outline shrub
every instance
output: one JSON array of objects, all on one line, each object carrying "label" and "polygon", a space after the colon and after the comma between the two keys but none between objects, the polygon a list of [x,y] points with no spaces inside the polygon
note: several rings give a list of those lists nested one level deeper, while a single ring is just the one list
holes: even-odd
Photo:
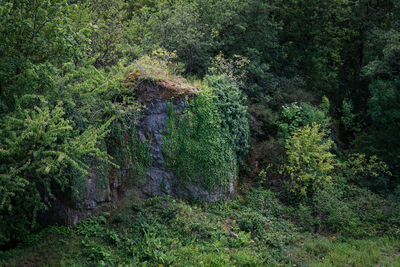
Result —
[{"label": "shrub", "polygon": [[261,237],[266,234],[266,226],[268,221],[266,217],[261,215],[260,213],[252,211],[247,211],[249,212],[243,212],[239,214],[238,213],[237,223],[240,228],[240,230],[253,233],[255,235],[257,235]]},{"label": "shrub", "polygon": [[343,193],[338,187],[332,187],[334,186],[316,191],[313,198],[313,211],[314,209],[318,230],[321,232],[328,230],[336,233],[339,232],[348,236],[359,237],[366,234],[366,227],[362,223],[356,211],[352,209],[351,203],[344,198]]},{"label": "shrub", "polygon": [[304,230],[314,230],[321,233],[339,233],[344,236],[356,238],[386,234],[394,235],[398,235],[400,210],[397,203],[372,192],[370,190],[356,186],[346,184],[346,180],[336,177],[335,183],[325,187],[314,192],[313,197],[304,203],[301,203],[295,212],[297,221]]},{"label": "shrub", "polygon": [[105,247],[86,237],[81,242],[82,251],[82,255],[86,257],[92,262],[98,263],[100,267],[101,266],[105,266],[105,262],[111,261],[110,260],[112,253]]},{"label": "shrub", "polygon": [[73,191],[74,179],[82,179],[87,173],[90,157],[108,161],[107,153],[101,151],[98,145],[107,133],[107,128],[111,121],[109,121],[99,128],[88,127],[84,132],[75,131],[71,120],[65,119],[64,114],[63,103],[59,102],[54,106],[50,105],[43,98],[39,97],[39,102],[34,108],[26,107],[22,104],[29,96],[25,96],[17,102],[18,110],[4,117],[0,122],[0,222],[0,245],[11,240],[21,240],[36,224],[37,213],[47,209],[51,200],[55,198],[55,194],[61,191]]},{"label": "shrub", "polygon": [[344,165],[344,175],[347,177],[348,181],[352,182],[364,187],[367,187],[374,190],[378,190],[387,189],[391,174],[388,167],[386,163],[380,160],[375,156],[368,157],[364,154],[353,153],[349,155]]},{"label": "shrub", "polygon": [[300,204],[296,210],[296,218],[299,225],[303,230],[308,231],[314,230],[314,228],[316,224],[317,218],[314,217],[312,211],[313,211],[311,207],[306,205]]},{"label": "shrub", "polygon": [[352,103],[351,100],[345,99],[344,99],[342,103],[342,110],[341,122],[347,132],[358,132],[361,130],[361,126],[359,122],[357,122],[357,119],[358,115],[354,113],[354,108]]},{"label": "shrub", "polygon": [[330,120],[327,115],[329,108],[329,100],[325,97],[323,97],[323,102],[318,108],[308,103],[303,102],[297,103],[296,102],[289,105],[284,105],[278,122],[279,131],[279,135],[285,138],[289,138],[291,134],[298,131],[300,127],[313,123],[316,123],[320,125],[321,130],[328,131]]},{"label": "shrub", "polygon": [[287,157],[287,162],[282,168],[289,174],[290,178],[289,187],[290,185],[290,191],[300,198],[311,196],[313,192],[331,182],[332,178],[330,175],[335,165],[334,160],[334,155],[328,151],[332,148],[333,141],[325,138],[326,133],[321,130],[321,126],[317,124],[313,124],[310,126],[303,126],[299,131],[292,134],[291,138],[287,139],[285,145]]},{"label": "shrub", "polygon": [[383,196],[375,193],[367,189],[354,186],[349,186],[343,190],[344,198],[348,205],[357,214],[365,228],[369,236],[386,234],[396,236],[398,237],[400,233],[400,207],[398,202],[392,199],[387,199]]},{"label": "shrub", "polygon": [[176,52],[169,52],[163,49],[157,49],[152,52],[151,56],[145,55],[137,59],[130,67],[132,69],[139,72],[142,77],[140,78],[145,78],[153,80],[167,79],[171,77],[177,79],[176,75],[182,72],[183,68],[182,64],[172,62],[176,57]]},{"label": "shrub", "polygon": [[221,75],[226,78],[231,79],[241,86],[244,86],[244,81],[247,75],[247,71],[244,69],[249,65],[250,61],[247,58],[239,55],[235,55],[231,58],[225,58],[221,51],[218,55],[211,59],[211,66],[207,71],[212,75]]}]

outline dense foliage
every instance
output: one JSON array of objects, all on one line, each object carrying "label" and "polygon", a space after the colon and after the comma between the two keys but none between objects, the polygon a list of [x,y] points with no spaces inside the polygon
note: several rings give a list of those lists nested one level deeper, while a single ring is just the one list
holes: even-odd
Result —
[{"label": "dense foliage", "polygon": [[[50,227],[39,234],[28,237],[25,245],[10,251],[0,252],[0,264],[15,266],[22,264],[41,264],[70,266],[117,265],[140,265],[199,266],[267,266],[292,265],[305,266],[309,265],[322,266],[397,266],[400,262],[400,255],[398,250],[399,240],[393,237],[376,237],[377,232],[398,225],[398,221],[385,220],[393,215],[379,211],[392,210],[389,203],[374,195],[351,191],[349,197],[357,200],[338,201],[337,195],[332,196],[330,192],[321,193],[318,199],[325,205],[315,202],[315,207],[318,213],[314,220],[307,220],[307,210],[301,208],[294,210],[283,205],[270,190],[254,187],[238,191],[243,197],[227,203],[200,203],[195,205],[166,196],[153,198],[143,201],[135,198],[129,205],[72,226]],[[311,235],[296,226],[317,227],[323,231],[338,229],[341,234],[346,233],[348,240],[338,235]],[[296,225],[291,221],[297,216]],[[37,256],[47,254],[46,258]],[[384,226],[383,221],[390,222]],[[362,240],[354,239],[363,236]]]},{"label": "dense foliage", "polygon": [[316,107],[310,104],[305,102],[297,103],[292,103],[289,105],[283,105],[282,109],[278,123],[279,131],[280,129],[279,135],[287,139],[293,133],[297,131],[302,127],[309,125],[313,123],[318,123],[324,131],[329,131],[330,121],[328,116],[327,118],[327,114],[329,110],[329,104],[328,100],[325,96],[323,99],[325,103],[321,104],[321,107]]},{"label": "dense foliage", "polygon": [[207,76],[206,79],[207,85],[212,89],[213,101],[215,104],[221,117],[222,128],[228,132],[227,140],[231,143],[231,146],[236,155],[239,160],[245,156],[248,150],[249,126],[247,115],[247,109],[244,103],[243,97],[236,83],[228,77],[214,76]]},{"label": "dense foliage", "polygon": [[190,109],[186,109],[183,114],[173,110],[173,105],[169,102],[166,132],[163,143],[163,153],[168,165],[176,174],[181,183],[186,184],[198,184],[208,189],[213,189],[217,186],[227,187],[231,176],[235,175],[236,165],[233,148],[228,139],[229,132],[223,128],[221,118],[217,108],[212,99],[212,92],[205,87],[195,98],[190,105]]},{"label": "dense foliage", "polygon": [[47,208],[51,200],[55,198],[52,188],[57,187],[60,191],[71,190],[72,184],[83,184],[73,179],[84,179],[89,167],[87,161],[87,157],[95,157],[106,161],[107,155],[100,150],[98,144],[107,133],[106,130],[107,124],[97,129],[89,128],[80,135],[74,130],[70,121],[63,118],[64,113],[61,102],[50,110],[47,105],[43,104],[32,109],[25,109],[18,105],[19,110],[12,115],[7,116],[2,122],[0,134],[1,140],[0,168],[1,172],[1,182],[0,187],[1,199],[0,212],[1,224],[0,231],[2,235],[1,243],[14,239],[20,240],[28,233],[30,228],[35,226],[37,212]]},{"label": "dense foliage", "polygon": [[324,140],[326,133],[322,131],[320,133],[320,125],[312,124],[311,126],[307,125],[302,128],[297,132],[293,133],[292,137],[287,140],[285,147],[287,151],[287,163],[284,167],[284,170],[290,175],[290,185],[292,193],[300,195],[302,197],[306,197],[311,195],[316,191],[322,188],[327,184],[332,182],[331,172],[334,168],[334,155],[329,151],[334,143],[330,140]]},{"label": "dense foliage", "polygon": [[[135,71],[148,80],[179,79],[179,75],[200,89],[193,99],[188,99],[185,111],[169,108],[164,154],[167,163],[181,181],[202,184],[207,188],[226,184],[231,174],[238,175],[235,186],[243,189],[238,200],[198,212],[206,216],[204,220],[186,204],[156,200],[134,210],[132,225],[120,228],[121,232],[139,233],[139,239],[127,238],[112,227],[94,219],[75,228],[59,228],[82,237],[83,258],[87,264],[184,264],[225,265],[300,264],[304,262],[282,253],[295,253],[296,238],[287,233],[295,230],[304,237],[300,247],[329,259],[333,238],[338,237],[342,251],[335,248],[339,265],[394,264],[373,259],[369,262],[340,262],[339,257],[349,251],[356,253],[350,246],[395,245],[397,241],[381,236],[399,237],[400,161],[400,2],[396,0],[375,1],[371,0],[275,0],[271,1],[247,0],[3,0],[0,4],[0,248],[7,249],[24,241],[31,232],[42,230],[37,218],[58,199],[70,200],[84,190],[88,172],[94,165],[104,170],[105,176],[129,165],[134,169],[135,177],[144,177],[153,160],[149,155],[151,142],[138,142],[136,128],[142,108],[126,75]],[[215,229],[214,224],[221,228],[232,226],[237,233],[233,239]],[[191,243],[199,241],[202,254],[191,259]],[[121,260],[112,257],[113,249],[121,253]],[[366,243],[345,238],[371,238]],[[167,234],[168,221],[172,223],[172,235]],[[305,237],[306,233],[317,234],[317,239]],[[168,250],[182,245],[182,249],[175,253]],[[276,204],[277,209],[266,206],[269,201]]]}]

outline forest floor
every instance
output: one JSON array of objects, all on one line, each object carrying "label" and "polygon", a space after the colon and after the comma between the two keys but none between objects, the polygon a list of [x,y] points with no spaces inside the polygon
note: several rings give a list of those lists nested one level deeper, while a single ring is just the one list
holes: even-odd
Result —
[{"label": "forest floor", "polygon": [[341,236],[316,234],[299,229],[294,222],[288,219],[288,210],[268,191],[255,189],[238,196],[236,200],[226,203],[189,203],[169,197],[160,197],[143,200],[138,199],[116,208],[110,212],[72,226],[52,226],[35,235],[30,236],[24,244],[6,252],[0,252],[0,266],[7,266],[361,266],[400,266],[400,240],[388,236],[370,237],[357,240]]}]

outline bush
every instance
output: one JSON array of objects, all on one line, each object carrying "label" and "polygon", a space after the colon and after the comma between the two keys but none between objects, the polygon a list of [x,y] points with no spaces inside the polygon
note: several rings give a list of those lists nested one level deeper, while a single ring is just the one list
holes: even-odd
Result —
[{"label": "bush", "polygon": [[312,199],[300,204],[295,213],[295,217],[299,225],[305,230],[313,230],[317,232],[324,233],[328,232],[338,234],[349,237],[358,238],[369,236],[376,236],[388,234],[397,236],[399,233],[399,222],[400,210],[397,203],[393,200],[387,199],[366,189],[361,188],[357,186],[346,184],[346,180],[336,177],[335,183],[318,190],[314,192]]},{"label": "bush", "polygon": [[366,227],[362,223],[358,215],[357,210],[353,210],[350,202],[345,199],[341,190],[337,187],[332,187],[317,191],[313,198],[313,211],[314,209],[318,230],[322,232],[327,230],[336,233],[341,233],[348,236],[356,237],[365,236],[366,232]]},{"label": "bush", "polygon": [[140,78],[144,78],[152,80],[159,80],[173,78],[174,80],[179,79],[176,75],[181,73],[183,70],[182,64],[172,62],[177,57],[175,52],[169,52],[163,49],[157,49],[152,52],[151,56],[147,55],[142,56],[133,62],[133,64],[129,67],[133,70],[136,71]]},{"label": "bush", "polygon": [[26,107],[22,104],[29,96],[25,96],[17,102],[18,111],[5,116],[0,122],[0,219],[0,246],[11,240],[21,240],[30,230],[36,226],[36,217],[39,212],[47,209],[57,193],[75,190],[71,187],[75,179],[84,179],[89,167],[89,159],[93,158],[108,161],[108,155],[99,149],[99,143],[107,133],[107,128],[111,121],[107,122],[101,128],[89,128],[82,132],[75,131],[71,120],[64,118],[65,113],[62,102],[58,102],[55,106],[50,105],[42,97],[37,97],[39,103],[33,107]]},{"label": "bush", "polygon": [[321,126],[317,124],[313,124],[310,126],[303,126],[299,131],[292,134],[291,138],[287,139],[285,145],[287,157],[287,162],[282,168],[288,173],[290,177],[289,187],[291,192],[295,194],[298,197],[304,198],[312,196],[313,192],[327,184],[331,183],[332,178],[331,173],[335,166],[333,154],[328,151],[332,148],[333,140],[325,139],[326,133],[321,130]]},{"label": "bush", "polygon": [[344,127],[344,130],[351,133],[352,132],[359,132],[361,129],[361,125],[359,121],[356,120],[360,118],[358,118],[358,114],[354,114],[354,108],[352,103],[351,100],[345,99],[344,99],[342,103],[342,115],[340,119],[341,122]]},{"label": "bush", "polygon": [[349,182],[355,183],[363,187],[366,187],[373,190],[380,190],[387,189],[390,180],[391,174],[388,167],[384,162],[380,160],[375,156],[368,157],[364,154],[354,153],[356,154],[350,154],[345,162],[343,171]]},{"label": "bush", "polygon": [[240,86],[244,86],[244,81],[247,75],[247,71],[244,69],[249,65],[250,61],[247,58],[239,55],[235,55],[231,58],[225,58],[221,51],[218,55],[211,59],[211,66],[207,71],[212,75],[220,75],[227,79],[229,79],[233,81]]},{"label": "bush", "polygon": [[314,230],[315,227],[317,222],[317,218],[314,216],[312,207],[300,203],[297,209],[296,210],[296,216],[297,222],[302,229],[306,231],[310,231]]},{"label": "bush", "polygon": [[327,116],[329,109],[329,100],[325,97],[323,97],[323,102],[320,107],[316,107],[308,103],[303,102],[297,103],[296,102],[289,105],[284,105],[278,122],[279,131],[279,135],[285,138],[289,138],[291,134],[298,131],[300,127],[308,125],[312,123],[317,123],[323,131],[328,131],[329,127],[330,120]]}]

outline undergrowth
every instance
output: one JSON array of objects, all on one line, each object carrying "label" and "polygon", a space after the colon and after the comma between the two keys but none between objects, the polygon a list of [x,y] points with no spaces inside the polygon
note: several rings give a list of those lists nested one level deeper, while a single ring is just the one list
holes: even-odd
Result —
[{"label": "undergrowth", "polygon": [[98,217],[93,217],[74,226],[55,226],[47,228],[40,233],[29,237],[25,243],[14,249],[0,254],[0,265],[11,266],[18,266],[26,264],[45,266],[59,265],[64,266],[290,266],[396,266],[400,264],[399,240],[392,237],[373,237],[361,240],[347,239],[339,235],[321,235],[302,232],[293,222],[290,209],[284,206],[270,191],[254,188],[229,203],[214,203],[192,204],[166,196],[152,198],[122,207]]}]

